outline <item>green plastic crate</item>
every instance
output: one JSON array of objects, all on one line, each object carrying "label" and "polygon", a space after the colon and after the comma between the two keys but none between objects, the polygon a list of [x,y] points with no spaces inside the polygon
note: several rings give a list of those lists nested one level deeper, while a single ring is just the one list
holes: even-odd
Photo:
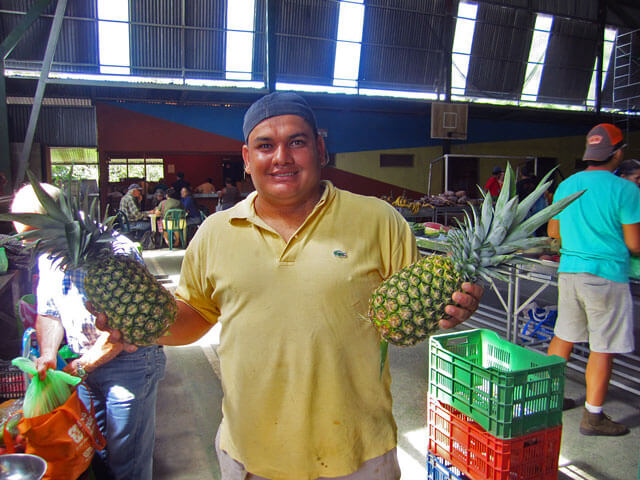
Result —
[{"label": "green plastic crate", "polygon": [[546,356],[501,339],[495,332],[484,329],[476,329],[462,332],[432,336],[430,340],[429,387],[431,396],[469,416],[495,437],[505,439],[516,437],[562,424],[565,360],[557,356]]}]

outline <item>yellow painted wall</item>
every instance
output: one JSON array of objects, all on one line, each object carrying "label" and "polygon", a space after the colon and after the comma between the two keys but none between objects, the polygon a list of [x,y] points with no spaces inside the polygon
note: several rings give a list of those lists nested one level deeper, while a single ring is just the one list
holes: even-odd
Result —
[{"label": "yellow painted wall", "polygon": [[[441,146],[430,147],[369,151],[336,154],[336,168],[411,190],[426,193],[429,175],[429,163],[442,156]],[[565,177],[575,173],[576,160],[581,159],[584,149],[585,136],[518,140],[499,142],[467,143],[452,142],[451,154],[511,156],[532,156],[557,158],[561,174]],[[379,156],[385,153],[414,155],[414,167],[380,167]],[[489,177],[494,166],[498,165],[504,168],[508,160],[501,158],[482,158],[479,164],[479,176],[478,183],[482,185]],[[431,179],[431,193],[441,193],[443,188],[443,161],[433,163]],[[636,146],[625,151],[625,158],[640,158],[640,132],[633,132],[627,140],[627,144]],[[514,168],[525,163],[525,158],[509,160]],[[449,165],[449,175],[455,175],[455,165]]]},{"label": "yellow painted wall", "polygon": [[[352,173],[395,185],[410,190],[426,193],[429,175],[429,163],[442,155],[441,146],[433,147],[382,150],[336,154],[335,159],[336,168]],[[380,154],[414,154],[414,167],[380,167]],[[433,165],[432,174],[432,192],[440,192],[442,188],[442,161]]]}]

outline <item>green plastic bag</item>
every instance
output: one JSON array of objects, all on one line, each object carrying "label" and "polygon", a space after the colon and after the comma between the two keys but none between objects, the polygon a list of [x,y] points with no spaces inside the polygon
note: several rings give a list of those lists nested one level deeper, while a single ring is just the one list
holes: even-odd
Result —
[{"label": "green plastic bag", "polygon": [[18,357],[12,360],[12,364],[31,376],[32,376],[30,383],[25,393],[23,408],[23,416],[26,418],[31,418],[48,413],[65,403],[72,393],[72,388],[82,381],[80,378],[58,370],[49,369],[45,380],[40,380],[34,363],[31,359],[23,357]]},{"label": "green plastic bag", "polygon": [[640,257],[631,256],[630,259],[630,277],[638,279],[640,279]]},{"label": "green plastic bag", "polygon": [[0,247],[0,274],[5,274],[8,270],[8,260],[5,249],[4,247]]}]

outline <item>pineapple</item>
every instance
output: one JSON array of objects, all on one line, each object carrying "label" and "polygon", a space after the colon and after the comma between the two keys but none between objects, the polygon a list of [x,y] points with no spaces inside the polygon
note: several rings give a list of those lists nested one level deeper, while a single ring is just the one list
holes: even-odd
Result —
[{"label": "pineapple", "polygon": [[29,173],[31,184],[44,210],[45,214],[17,213],[0,215],[0,220],[15,221],[36,228],[17,235],[19,239],[36,240],[33,246],[35,256],[46,253],[59,260],[62,269],[83,269],[85,273],[84,285],[88,299],[96,311],[105,313],[110,327],[121,331],[126,342],[140,346],[150,345],[158,338],[163,335],[174,321],[177,310],[175,299],[153,276],[143,265],[129,256],[114,254],[112,244],[115,239],[112,225],[114,216],[99,222],[96,202],[82,212],[78,202],[68,192],[61,194],[58,202],[44,191],[35,178]]},{"label": "pineapple", "polygon": [[394,274],[379,285],[372,295],[369,302],[368,318],[378,330],[381,340],[381,368],[385,363],[388,343],[401,346],[411,346],[426,338],[437,330],[439,319],[446,317],[444,307],[450,303],[453,292],[459,291],[463,282],[475,282],[480,278],[490,281],[491,277],[507,280],[495,269],[507,262],[527,262],[527,258],[514,256],[518,251],[544,245],[549,239],[545,237],[530,237],[536,229],[558,213],[584,192],[577,192],[524,220],[531,207],[550,185],[549,178],[553,170],[546,175],[532,193],[520,202],[515,192],[515,177],[512,168],[507,164],[503,187],[494,206],[491,195],[482,193],[484,197],[480,219],[476,210],[472,205],[473,222],[467,213],[464,222],[459,222],[459,228],[449,230],[446,242],[449,251],[447,256],[435,254],[424,257]]}]

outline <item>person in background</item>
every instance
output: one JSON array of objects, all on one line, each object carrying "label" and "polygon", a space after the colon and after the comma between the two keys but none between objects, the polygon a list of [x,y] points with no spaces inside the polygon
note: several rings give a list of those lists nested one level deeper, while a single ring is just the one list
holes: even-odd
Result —
[{"label": "person in background", "polygon": [[[256,480],[283,478],[308,479],[338,477],[343,480],[396,480],[401,478],[396,454],[397,428],[393,418],[388,361],[380,374],[379,335],[373,324],[365,320],[369,297],[381,281],[419,258],[414,235],[404,218],[384,201],[351,193],[320,179],[326,152],[323,139],[318,133],[314,113],[304,99],[293,93],[275,92],[256,101],[245,114],[243,128],[245,142],[242,151],[246,173],[252,176],[256,191],[233,207],[208,217],[197,231],[185,253],[177,291],[178,309],[176,321],[159,343],[178,346],[194,342],[219,322],[221,329],[219,352],[223,390],[223,418],[215,443],[223,480],[250,478]],[[452,297],[440,326],[448,329],[465,320],[476,310],[483,287],[466,282]],[[100,326],[107,326],[102,315]]]},{"label": "person in background", "polygon": [[[538,185],[539,180],[533,171],[533,168],[529,165],[525,165],[520,171],[520,179],[516,184],[516,192],[520,202],[535,190]],[[544,209],[548,205],[545,195],[541,195],[532,206],[527,214],[527,218]],[[535,235],[538,236],[546,236],[546,226],[541,226],[536,230]]]},{"label": "person in background", "polygon": [[229,178],[225,178],[225,185],[222,190],[218,194],[218,206],[215,211],[221,211],[230,208],[236,204],[241,198],[240,192],[236,186],[234,181]]},{"label": "person in background", "polygon": [[177,176],[177,180],[171,185],[174,189],[179,194],[182,188],[186,186],[188,187],[191,185],[184,179],[184,175],[185,176],[183,172],[179,172],[175,175]]},{"label": "person in background", "polygon": [[140,205],[142,198],[142,189],[140,185],[136,183],[129,185],[127,192],[121,199],[119,208],[126,214],[129,224],[129,229],[139,234],[152,228],[145,212],[141,211]]},{"label": "person in background", "polygon": [[164,192],[169,188],[167,184],[166,185],[165,180],[164,178],[160,178],[156,184],[155,184],[153,192],[155,193],[160,190]]},{"label": "person in background", "polygon": [[205,182],[201,184],[194,189],[195,193],[206,194],[212,194],[216,192],[215,185],[214,187],[213,181],[211,178],[207,178]]},{"label": "person in background", "polygon": [[555,202],[575,192],[585,190],[584,194],[548,223],[548,235],[561,240],[558,282],[558,318],[548,350],[548,355],[557,355],[569,360],[574,343],[588,341],[590,350],[586,371],[586,399],[579,431],[584,435],[618,436],[630,432],[626,426],[613,420],[603,412],[615,355],[634,351],[633,318],[633,305],[629,284],[629,254],[640,255],[640,190],[632,183],[616,176],[612,173],[622,162],[624,142],[622,131],[613,125],[604,123],[594,126],[588,134],[583,159],[587,164],[587,168],[561,182],[554,195]]},{"label": "person in background", "polygon": [[153,206],[152,210],[153,210],[155,214],[155,211],[161,202],[165,199],[166,195],[166,190],[163,190],[159,189],[154,192],[153,197]]},{"label": "person in background", "polygon": [[504,173],[501,167],[497,166],[493,169],[491,177],[487,181],[484,187],[485,192],[489,192],[494,199],[499,195],[502,185],[504,177]]},{"label": "person in background", "polygon": [[149,188],[149,183],[144,180],[140,180],[137,182],[141,189],[141,196],[139,202],[139,206],[140,210],[145,211],[152,210],[148,205],[148,201],[147,196]]},{"label": "person in background", "polygon": [[[64,371],[85,379],[78,387],[79,396],[89,411],[93,402],[97,424],[107,441],[105,450],[97,451],[92,464],[93,475],[97,480],[152,479],[153,450],[155,439],[155,417],[158,382],[164,377],[166,359],[162,347],[156,345],[140,348],[132,352],[124,351],[122,343],[109,343],[109,334],[96,329],[95,318],[85,307],[87,300],[84,288],[84,270],[63,270],[56,260],[43,253],[38,259],[37,310],[36,332],[40,353],[36,365],[40,378],[44,379],[49,368],[56,369],[58,349],[65,338],[70,348],[79,357],[65,366]],[[12,213],[45,213],[30,184],[17,191],[10,208]],[[135,245],[124,236],[119,236],[112,246],[118,254],[129,255],[142,262]],[[48,184],[41,185],[56,201],[60,195],[60,190]],[[20,234],[30,227],[14,222],[14,226]]]},{"label": "person in background", "polygon": [[172,188],[174,187],[169,187],[164,194],[164,198],[153,211],[154,215],[155,214],[163,218],[166,212],[171,209],[184,209],[178,193]]},{"label": "person in background", "polygon": [[[180,194],[173,189],[173,187],[169,187],[165,193],[165,199],[159,203],[159,204],[153,212],[154,213],[159,216],[158,221],[159,228],[162,226],[164,216],[170,209],[184,209],[183,205],[180,199]],[[173,232],[174,238],[173,245],[177,247],[180,246],[179,232]],[[163,237],[167,247],[169,244],[167,232],[163,230]],[[158,229],[162,231],[162,228]]]},{"label": "person in background", "polygon": [[622,178],[626,179],[640,186],[640,161],[636,159],[628,159],[621,162],[619,166],[614,173],[618,176]]},{"label": "person in background", "polygon": [[181,196],[181,202],[183,207],[187,213],[187,219],[195,219],[200,220],[200,211],[198,206],[195,200],[192,195],[191,191],[189,187],[183,187],[180,192]]},{"label": "person in background", "polygon": [[183,208],[187,211],[187,238],[190,239],[193,233],[202,220],[201,212],[196,202],[191,193],[189,187],[183,187],[181,191],[181,200]]}]

